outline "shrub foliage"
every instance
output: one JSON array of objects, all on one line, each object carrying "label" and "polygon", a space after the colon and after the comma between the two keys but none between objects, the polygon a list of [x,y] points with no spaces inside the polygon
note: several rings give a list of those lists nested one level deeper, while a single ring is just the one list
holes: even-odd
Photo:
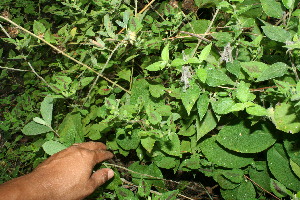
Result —
[{"label": "shrub foliage", "polygon": [[[125,168],[131,175],[130,181],[139,188],[133,192],[120,186],[122,181],[118,166],[109,163],[105,165],[115,168],[117,174],[113,181],[97,192],[97,198],[140,199],[175,199],[180,193],[180,189],[165,192],[164,172],[175,173],[179,171],[202,174],[215,180],[219,186],[222,197],[229,200],[249,199],[274,197],[279,198],[286,197],[298,199],[300,195],[300,161],[299,134],[300,130],[299,101],[300,97],[299,64],[300,32],[298,0],[194,0],[175,1],[85,0],[36,1],[30,0],[2,0],[0,4],[1,18],[0,46],[1,114],[1,178],[3,182],[29,171],[45,158],[75,143],[93,140],[104,142],[114,153],[128,158],[131,164]],[[153,190],[160,192],[152,194]]]}]

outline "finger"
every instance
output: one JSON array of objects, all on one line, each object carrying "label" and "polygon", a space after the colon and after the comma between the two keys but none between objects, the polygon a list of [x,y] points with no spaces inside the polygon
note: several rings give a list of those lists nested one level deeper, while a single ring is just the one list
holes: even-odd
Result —
[{"label": "finger", "polygon": [[90,141],[92,142],[79,143],[73,144],[73,146],[83,148],[90,150],[106,150],[106,145],[100,142],[94,142]]},{"label": "finger", "polygon": [[94,189],[95,189],[100,186],[102,185],[114,176],[114,171],[111,169],[107,168],[103,168],[103,169],[98,170],[92,174],[91,178],[90,179],[90,183]]},{"label": "finger", "polygon": [[93,151],[94,153],[94,159],[93,157],[94,164],[96,164],[102,162],[102,161],[110,159],[114,157],[113,153],[112,153],[108,151],[103,150],[99,150],[97,151]]}]

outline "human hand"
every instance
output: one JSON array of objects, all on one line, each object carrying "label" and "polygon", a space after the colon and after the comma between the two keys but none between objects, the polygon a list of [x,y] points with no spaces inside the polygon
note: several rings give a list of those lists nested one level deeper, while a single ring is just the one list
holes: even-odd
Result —
[{"label": "human hand", "polygon": [[[110,169],[106,168],[95,171],[97,172],[92,173],[93,168],[96,164],[113,157],[113,153],[106,151],[106,147],[104,144],[97,142],[88,142],[86,143],[75,144],[64,150],[53,155],[42,163],[30,174],[12,180],[0,186],[0,193],[6,189],[11,190],[19,190],[21,194],[20,199],[27,199],[59,200],[63,199],[68,200],[75,200],[82,199],[90,194],[98,187],[114,176],[114,172]],[[19,199],[15,194],[12,199]]]}]

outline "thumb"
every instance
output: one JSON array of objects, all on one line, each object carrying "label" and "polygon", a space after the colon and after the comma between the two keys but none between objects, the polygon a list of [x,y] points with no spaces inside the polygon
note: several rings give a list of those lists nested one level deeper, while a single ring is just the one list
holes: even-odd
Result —
[{"label": "thumb", "polygon": [[103,169],[98,170],[92,174],[91,178],[90,179],[94,187],[95,188],[96,188],[102,185],[114,176],[114,171],[111,169],[107,168],[103,168]]}]

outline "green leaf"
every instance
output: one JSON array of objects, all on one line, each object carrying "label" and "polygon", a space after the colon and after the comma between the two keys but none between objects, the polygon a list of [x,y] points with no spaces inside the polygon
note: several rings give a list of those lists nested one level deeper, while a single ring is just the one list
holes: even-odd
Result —
[{"label": "green leaf", "polygon": [[290,166],[290,164],[287,156],[282,144],[276,143],[273,147],[269,149],[267,153],[267,157],[268,165],[269,169],[276,179],[288,188],[294,190],[294,191],[298,191],[300,187],[300,180],[293,172]]},{"label": "green leaf", "polygon": [[177,67],[181,67],[181,66],[186,64],[186,63],[183,59],[177,58],[176,58],[171,62],[171,66]]},{"label": "green leaf", "polygon": [[250,92],[249,84],[247,84],[243,81],[241,81],[237,86],[236,95],[239,100],[244,103],[248,101],[250,101],[254,100],[256,96]]},{"label": "green leaf", "polygon": [[200,120],[201,121],[206,113],[208,108],[209,102],[209,98],[207,94],[205,93],[200,95],[198,100],[197,103],[197,107],[198,113]]},{"label": "green leaf", "polygon": [[61,151],[66,148],[66,146],[56,141],[55,141],[49,140],[51,141],[46,141],[42,146],[44,150],[48,155],[52,155],[56,153]]},{"label": "green leaf", "polygon": [[145,68],[148,70],[151,71],[158,71],[164,68],[167,64],[167,62],[165,61],[158,61],[152,64]]},{"label": "green leaf", "polygon": [[138,129],[137,131],[133,131],[130,135],[127,133],[125,133],[124,129],[118,129],[117,136],[117,142],[120,147],[125,150],[127,150],[136,149],[138,146],[140,142],[140,137],[138,133]]},{"label": "green leaf", "polygon": [[217,101],[213,99],[214,100],[211,100],[212,107],[215,113],[222,115],[220,114],[226,114],[232,111],[230,110],[235,103],[234,102],[231,98],[227,97],[229,98],[219,98]]},{"label": "green leaf", "polygon": [[292,37],[290,33],[282,28],[278,26],[275,26],[267,24],[264,26],[262,26],[263,31],[267,37],[274,41],[281,42],[285,43],[287,41],[291,41]]},{"label": "green leaf", "polygon": [[202,83],[205,83],[207,78],[207,71],[205,69],[201,68],[196,70],[196,74],[199,79]]},{"label": "green leaf", "polygon": [[223,85],[234,85],[234,82],[224,73],[220,70],[211,68],[207,70],[207,76],[206,83],[210,86],[215,87]]},{"label": "green leaf", "polygon": [[241,65],[243,69],[250,77],[255,78],[259,78],[261,76],[262,72],[268,69],[268,65],[264,63],[255,61],[250,61],[252,62],[245,62],[241,63]]},{"label": "green leaf", "polygon": [[50,126],[46,123],[48,122],[46,122],[42,119],[38,117],[35,117],[34,116],[33,121],[37,123],[45,126]]},{"label": "green leaf", "polygon": [[263,10],[268,16],[276,18],[281,18],[283,14],[284,11],[283,10],[281,6],[281,3],[276,1],[277,0],[260,0],[262,5]]},{"label": "green leaf", "polygon": [[295,0],[282,0],[283,5],[288,9],[293,9],[294,8]]},{"label": "green leaf", "polygon": [[60,136],[59,140],[64,144],[67,146],[69,146],[73,144],[74,143],[79,143],[83,142],[83,135],[81,119],[81,115],[78,113],[70,113],[68,114],[67,114],[63,121],[60,125],[58,129],[58,132]]},{"label": "green leaf", "polygon": [[267,165],[268,164],[264,161],[256,161],[254,166],[249,169],[249,175],[251,179],[263,188],[268,191],[270,191],[270,180],[271,180]]},{"label": "green leaf", "polygon": [[94,80],[94,77],[85,77],[79,80],[81,81],[79,81],[80,87],[79,88],[81,89],[88,85],[89,84]]},{"label": "green leaf", "polygon": [[212,137],[205,140],[199,144],[199,146],[203,153],[209,161],[219,166],[225,167],[228,168],[240,168],[248,165],[252,163],[253,162],[253,158],[247,156],[247,155],[227,150],[219,144],[218,144],[216,140],[217,138],[216,136],[212,136]]},{"label": "green leaf", "polygon": [[286,74],[288,70],[289,66],[284,63],[280,62],[277,62],[268,67],[268,69],[264,70],[261,74],[256,81],[259,82],[259,81],[263,81],[271,79],[278,77],[280,77]]},{"label": "green leaf", "polygon": [[106,14],[103,19],[104,19],[104,25],[106,29],[107,33],[109,36],[109,37],[114,38],[115,38],[115,35],[113,31],[113,27],[112,23],[108,14]]},{"label": "green leaf", "polygon": [[196,83],[194,83],[188,88],[186,92],[181,95],[182,102],[188,114],[189,116],[190,114],[190,113],[199,96],[201,91],[199,87]]},{"label": "green leaf", "polygon": [[52,130],[48,127],[37,123],[33,121],[32,121],[27,124],[26,124],[22,130],[23,134],[28,135],[38,135],[44,133],[51,132]]},{"label": "green leaf", "polygon": [[290,165],[293,171],[298,177],[299,179],[300,177],[300,166],[291,159],[290,160]]},{"label": "green leaf", "polygon": [[40,110],[42,117],[48,125],[51,125],[52,119],[53,103],[53,98],[49,96],[46,96],[42,102],[41,105]]},{"label": "green leaf", "polygon": [[291,104],[287,103],[282,103],[275,106],[274,115],[274,121],[273,121],[275,124],[277,129],[281,130],[288,133],[298,133],[300,130],[300,117],[298,116],[296,111]]},{"label": "green leaf", "polygon": [[118,187],[117,189],[116,187],[116,192],[118,199],[123,200],[123,199],[138,200],[138,197],[135,197],[135,196],[131,190],[123,188],[124,187]]},{"label": "green leaf", "polygon": [[214,115],[211,110],[208,110],[202,122],[200,122],[199,126],[197,128],[197,141],[211,131],[217,126],[217,121]]},{"label": "green leaf", "polygon": [[157,98],[161,96],[165,93],[165,89],[166,89],[163,85],[159,84],[157,85],[149,85],[149,89],[150,93],[152,96]]},{"label": "green leaf", "polygon": [[180,156],[180,142],[179,138],[177,134],[173,132],[170,132],[170,133],[159,140],[159,143],[161,150],[165,152],[166,154],[174,156]]},{"label": "green leaf", "polygon": [[160,113],[154,110],[147,110],[148,119],[151,124],[157,124],[161,123],[162,119],[162,116],[159,114]]},{"label": "green leaf", "polygon": [[289,194],[292,198],[293,197],[293,193],[286,188],[283,184],[276,180],[272,179],[271,180],[270,184],[271,190],[277,197],[281,198],[285,197]]},{"label": "green leaf", "polygon": [[156,137],[149,135],[151,136],[144,137],[146,136],[142,137],[141,138],[141,143],[144,148],[150,153],[152,152],[154,145],[156,141]]},{"label": "green leaf", "polygon": [[169,60],[169,42],[163,49],[161,55],[162,60],[166,62],[170,61]]},{"label": "green leaf", "polygon": [[267,109],[266,109],[259,105],[255,104],[256,105],[251,106],[247,108],[246,107],[246,112],[251,115],[258,116],[267,116],[268,114]]},{"label": "green leaf", "polygon": [[176,167],[177,163],[178,163],[176,158],[172,157],[169,157],[165,155],[159,155],[161,156],[156,156],[153,158],[154,162],[159,168],[171,169],[175,167]]},{"label": "green leaf", "polygon": [[34,34],[38,35],[38,36],[46,32],[46,27],[43,25],[44,24],[38,21],[34,20],[33,29]]},{"label": "green leaf", "polygon": [[268,148],[275,143],[276,140],[272,134],[268,125],[263,123],[250,127],[250,125],[243,121],[239,123],[234,125],[228,125],[223,127],[219,132],[217,136],[217,140],[220,144],[229,149],[237,152],[244,153],[255,153],[260,152]]},{"label": "green leaf", "polygon": [[[219,184],[222,189],[232,189],[237,188],[240,184],[239,182],[235,182],[231,181],[228,177],[228,171],[231,175],[235,175],[233,174],[235,173],[231,172],[232,170],[215,170],[213,176],[214,180]],[[227,173],[227,177],[223,174]],[[239,176],[241,175],[239,174],[235,174]],[[241,179],[240,183],[242,181]]]},{"label": "green leaf", "polygon": [[212,45],[212,43],[211,43],[205,47],[201,52],[199,56],[199,58],[200,62],[205,61],[203,60],[207,60],[206,59],[210,53]]},{"label": "green leaf", "polygon": [[253,182],[248,181],[244,181],[239,187],[237,193],[237,200],[246,200],[255,199],[256,195],[256,192],[254,187],[252,183]]}]

